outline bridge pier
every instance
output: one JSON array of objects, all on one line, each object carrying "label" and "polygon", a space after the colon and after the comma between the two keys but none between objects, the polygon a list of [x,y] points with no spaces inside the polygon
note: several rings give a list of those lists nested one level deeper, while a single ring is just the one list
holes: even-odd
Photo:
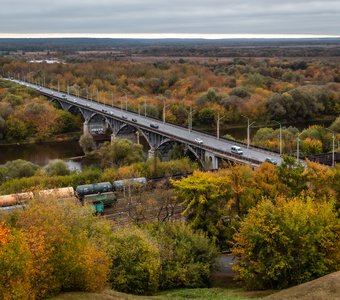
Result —
[{"label": "bridge pier", "polygon": [[148,159],[151,159],[155,157],[155,151],[156,153],[155,147],[154,149],[153,147],[149,149],[148,154]]},{"label": "bridge pier", "polygon": [[205,164],[205,168],[209,170],[213,170],[218,169],[218,157],[216,157],[213,153],[206,151],[204,156],[206,165]]},{"label": "bridge pier", "polygon": [[87,120],[85,120],[85,122],[83,124],[83,134],[90,134],[89,129],[89,124]]}]

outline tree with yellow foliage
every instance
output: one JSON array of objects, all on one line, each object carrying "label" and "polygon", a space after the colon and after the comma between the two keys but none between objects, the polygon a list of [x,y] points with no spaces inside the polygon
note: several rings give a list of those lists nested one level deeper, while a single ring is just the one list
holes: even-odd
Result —
[{"label": "tree with yellow foliage", "polygon": [[263,201],[253,208],[241,223],[240,227],[235,236],[235,242],[232,251],[237,258],[238,263],[235,267],[239,279],[243,279],[250,288],[264,289],[283,288],[308,281],[338,270],[340,266],[340,221],[335,211],[333,202],[317,202],[315,198],[301,196],[293,199],[281,197],[275,199]]}]

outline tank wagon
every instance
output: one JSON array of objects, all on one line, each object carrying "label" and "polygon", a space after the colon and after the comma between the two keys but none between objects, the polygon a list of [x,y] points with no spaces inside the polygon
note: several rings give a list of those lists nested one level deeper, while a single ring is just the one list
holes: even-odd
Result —
[{"label": "tank wagon", "polygon": [[137,178],[133,178],[121,180],[118,180],[113,182],[113,186],[114,190],[119,191],[120,191],[127,187],[131,186],[135,187],[139,186],[143,186],[147,184],[147,179],[144,177],[139,177]]},{"label": "tank wagon", "polygon": [[4,207],[11,206],[20,205],[23,203],[28,201],[29,200],[33,199],[34,196],[32,192],[25,192],[27,193],[22,193],[6,195],[0,196],[0,207]]},{"label": "tank wagon", "polygon": [[105,206],[110,206],[118,200],[114,192],[112,184],[109,182],[103,182],[101,183],[89,184],[77,186],[76,189],[76,197],[80,200],[82,204],[93,204],[95,209],[96,214],[103,214]]}]

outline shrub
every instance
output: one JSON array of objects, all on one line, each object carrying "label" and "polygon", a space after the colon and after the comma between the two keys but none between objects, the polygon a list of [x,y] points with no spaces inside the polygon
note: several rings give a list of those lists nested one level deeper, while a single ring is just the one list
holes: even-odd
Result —
[{"label": "shrub", "polygon": [[30,256],[29,272],[28,276],[32,289],[32,293],[39,299],[48,297],[64,290],[94,291],[102,289],[106,284],[108,277],[110,262],[107,252],[107,240],[111,232],[109,224],[105,221],[94,217],[91,210],[87,207],[82,207],[70,200],[60,201],[49,198],[31,201],[27,209],[19,212],[16,218],[12,218],[13,227],[23,233],[28,246],[26,253]]},{"label": "shrub", "polygon": [[159,284],[161,289],[167,289],[185,287],[191,288],[200,287],[205,287],[210,285],[211,276],[214,269],[217,255],[217,250],[214,244],[208,239],[206,235],[201,232],[195,232],[187,225],[181,222],[174,222],[170,223],[156,223],[147,228],[154,237],[158,244],[161,260],[161,272]]},{"label": "shrub", "polygon": [[235,244],[232,250],[237,259],[238,264],[235,268],[240,279],[245,280],[248,287],[261,289],[272,288],[283,288],[305,282],[340,269],[340,222],[333,208],[333,203],[318,203],[309,198],[305,199],[299,198],[290,199],[276,198],[275,206],[270,200],[265,200],[252,209],[242,223],[240,228],[235,237]]},{"label": "shrub", "polygon": [[49,162],[47,166],[44,169],[45,173],[49,176],[61,176],[68,175],[70,174],[70,170],[69,170],[67,165],[63,160],[57,159]]},{"label": "shrub", "polygon": [[110,274],[110,283],[113,289],[123,292],[137,294],[151,294],[157,291],[158,287],[159,271],[160,262],[159,253],[156,245],[151,239],[149,235],[141,230],[136,228],[125,228],[114,232],[110,245],[110,253],[112,261],[112,266]]},{"label": "shrub", "polygon": [[23,238],[23,234],[17,231],[10,230],[7,226],[0,222],[0,295],[0,299],[31,299],[29,294],[30,294],[31,289],[29,277],[29,253],[27,244]]}]

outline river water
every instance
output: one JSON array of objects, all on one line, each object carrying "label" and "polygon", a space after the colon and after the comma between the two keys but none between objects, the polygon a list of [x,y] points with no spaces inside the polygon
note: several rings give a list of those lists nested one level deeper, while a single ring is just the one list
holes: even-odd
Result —
[{"label": "river water", "polygon": [[[0,165],[12,160],[21,159],[27,160],[41,166],[47,165],[50,160],[57,159],[62,159],[67,162],[69,168],[78,170],[81,169],[81,163],[69,158],[85,155],[82,150],[77,141],[71,140],[73,141],[49,142],[45,143],[27,144],[0,145]],[[242,140],[246,140],[246,128],[221,128],[220,137],[227,133],[232,135],[237,139]],[[211,129],[205,129],[204,131],[216,136],[216,131]],[[145,152],[147,152],[147,142],[141,138],[141,143],[143,144]],[[250,133],[251,138],[259,128],[251,128]],[[300,130],[307,127],[306,124],[295,125]]]},{"label": "river water", "polygon": [[84,155],[82,150],[79,145],[78,141],[63,141],[59,142],[49,142],[45,143],[25,144],[0,145],[0,165],[12,160],[21,159],[29,161],[41,166],[47,165],[50,160],[57,159],[62,159],[66,161],[70,169],[80,169],[80,163],[69,159],[75,157]]}]

